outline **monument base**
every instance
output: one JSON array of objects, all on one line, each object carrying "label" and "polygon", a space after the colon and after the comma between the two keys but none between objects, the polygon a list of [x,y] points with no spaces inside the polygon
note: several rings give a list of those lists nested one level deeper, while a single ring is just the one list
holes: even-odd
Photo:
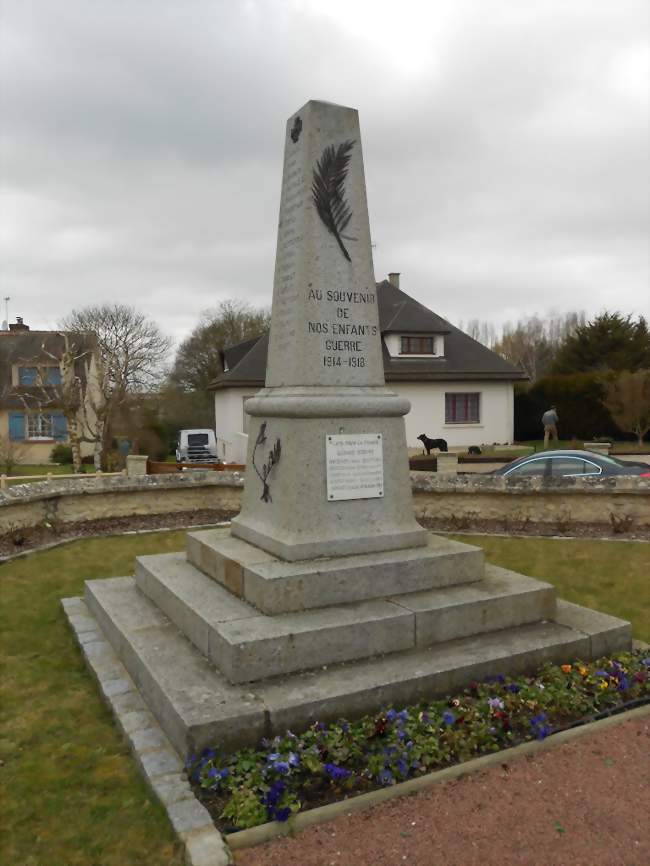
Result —
[{"label": "monument base", "polygon": [[[232,523],[232,534],[289,562],[330,556],[335,548],[337,556],[415,547],[426,545],[426,533],[414,519],[403,414],[409,409],[409,402],[383,388],[319,388],[265,389],[246,403],[246,411],[251,414],[246,479],[241,511]],[[356,470],[329,465],[327,457],[328,440],[337,439],[353,441],[376,438],[380,473],[364,475],[361,459]],[[359,491],[345,499],[346,492],[331,487],[332,475],[337,469],[342,485],[381,478],[382,482],[366,495]]]},{"label": "monument base", "polygon": [[[88,581],[85,590],[89,629],[100,627],[169,739],[184,758],[209,744],[228,750],[319,721],[376,711],[390,703],[402,704],[454,691],[483,676],[531,671],[546,661],[587,660],[631,648],[631,624],[557,599],[551,585],[483,563],[482,550],[429,535],[426,547],[412,551],[339,557],[319,561],[318,573],[309,562],[287,564],[267,553],[258,551],[221,529],[188,535],[188,553],[138,557],[135,577]],[[274,607],[268,585],[293,612],[268,614],[249,602],[253,596]],[[316,606],[299,608],[301,600]]]}]

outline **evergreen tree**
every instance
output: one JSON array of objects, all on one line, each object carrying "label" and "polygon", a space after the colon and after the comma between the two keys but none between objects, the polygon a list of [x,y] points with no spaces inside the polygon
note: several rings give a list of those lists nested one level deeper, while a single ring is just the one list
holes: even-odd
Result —
[{"label": "evergreen tree", "polygon": [[583,326],[578,326],[573,334],[568,336],[560,348],[552,365],[552,373],[567,374],[577,372],[604,372],[610,370],[618,371],[650,368],[650,335],[646,321],[642,316],[635,322],[631,316],[624,317],[617,312],[611,313],[605,312]]}]

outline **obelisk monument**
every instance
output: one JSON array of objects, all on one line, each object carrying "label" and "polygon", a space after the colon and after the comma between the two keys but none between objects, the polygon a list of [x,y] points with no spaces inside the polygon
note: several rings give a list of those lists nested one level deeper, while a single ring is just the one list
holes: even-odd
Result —
[{"label": "obelisk monument", "polygon": [[246,484],[241,513],[232,523],[232,534],[288,561],[414,547],[426,544],[426,533],[414,520],[403,416],[410,410],[409,402],[385,388],[359,123],[356,109],[311,100],[287,121],[268,361],[265,388],[245,404],[250,418]]}]

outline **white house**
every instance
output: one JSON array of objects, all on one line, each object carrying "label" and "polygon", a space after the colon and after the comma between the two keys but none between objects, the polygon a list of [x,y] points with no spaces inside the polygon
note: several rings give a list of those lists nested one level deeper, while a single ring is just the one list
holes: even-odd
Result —
[{"label": "white house", "polygon": [[[513,382],[527,378],[521,371],[400,290],[398,273],[390,273],[388,279],[377,284],[378,311],[383,345],[385,380],[390,389],[411,402],[411,410],[405,418],[408,447],[420,446],[417,437],[423,433],[432,438],[444,438],[450,447],[512,442],[514,429]],[[245,401],[264,386],[268,345],[268,334],[226,350],[223,354],[224,373],[211,383],[215,398],[216,432],[222,455],[228,462],[245,462],[248,415],[244,411]]]}]

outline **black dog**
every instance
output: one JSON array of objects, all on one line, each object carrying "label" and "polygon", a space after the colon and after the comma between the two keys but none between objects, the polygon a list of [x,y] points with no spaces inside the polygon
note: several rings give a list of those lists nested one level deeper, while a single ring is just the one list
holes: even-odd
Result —
[{"label": "black dog", "polygon": [[447,441],[441,438],[437,439],[430,439],[426,434],[422,434],[417,437],[422,443],[426,451],[427,455],[429,455],[432,449],[436,448],[443,452],[448,452]]},{"label": "black dog", "polygon": [[468,450],[468,454],[473,455],[481,455],[482,451],[480,447],[478,446],[469,446]]}]

